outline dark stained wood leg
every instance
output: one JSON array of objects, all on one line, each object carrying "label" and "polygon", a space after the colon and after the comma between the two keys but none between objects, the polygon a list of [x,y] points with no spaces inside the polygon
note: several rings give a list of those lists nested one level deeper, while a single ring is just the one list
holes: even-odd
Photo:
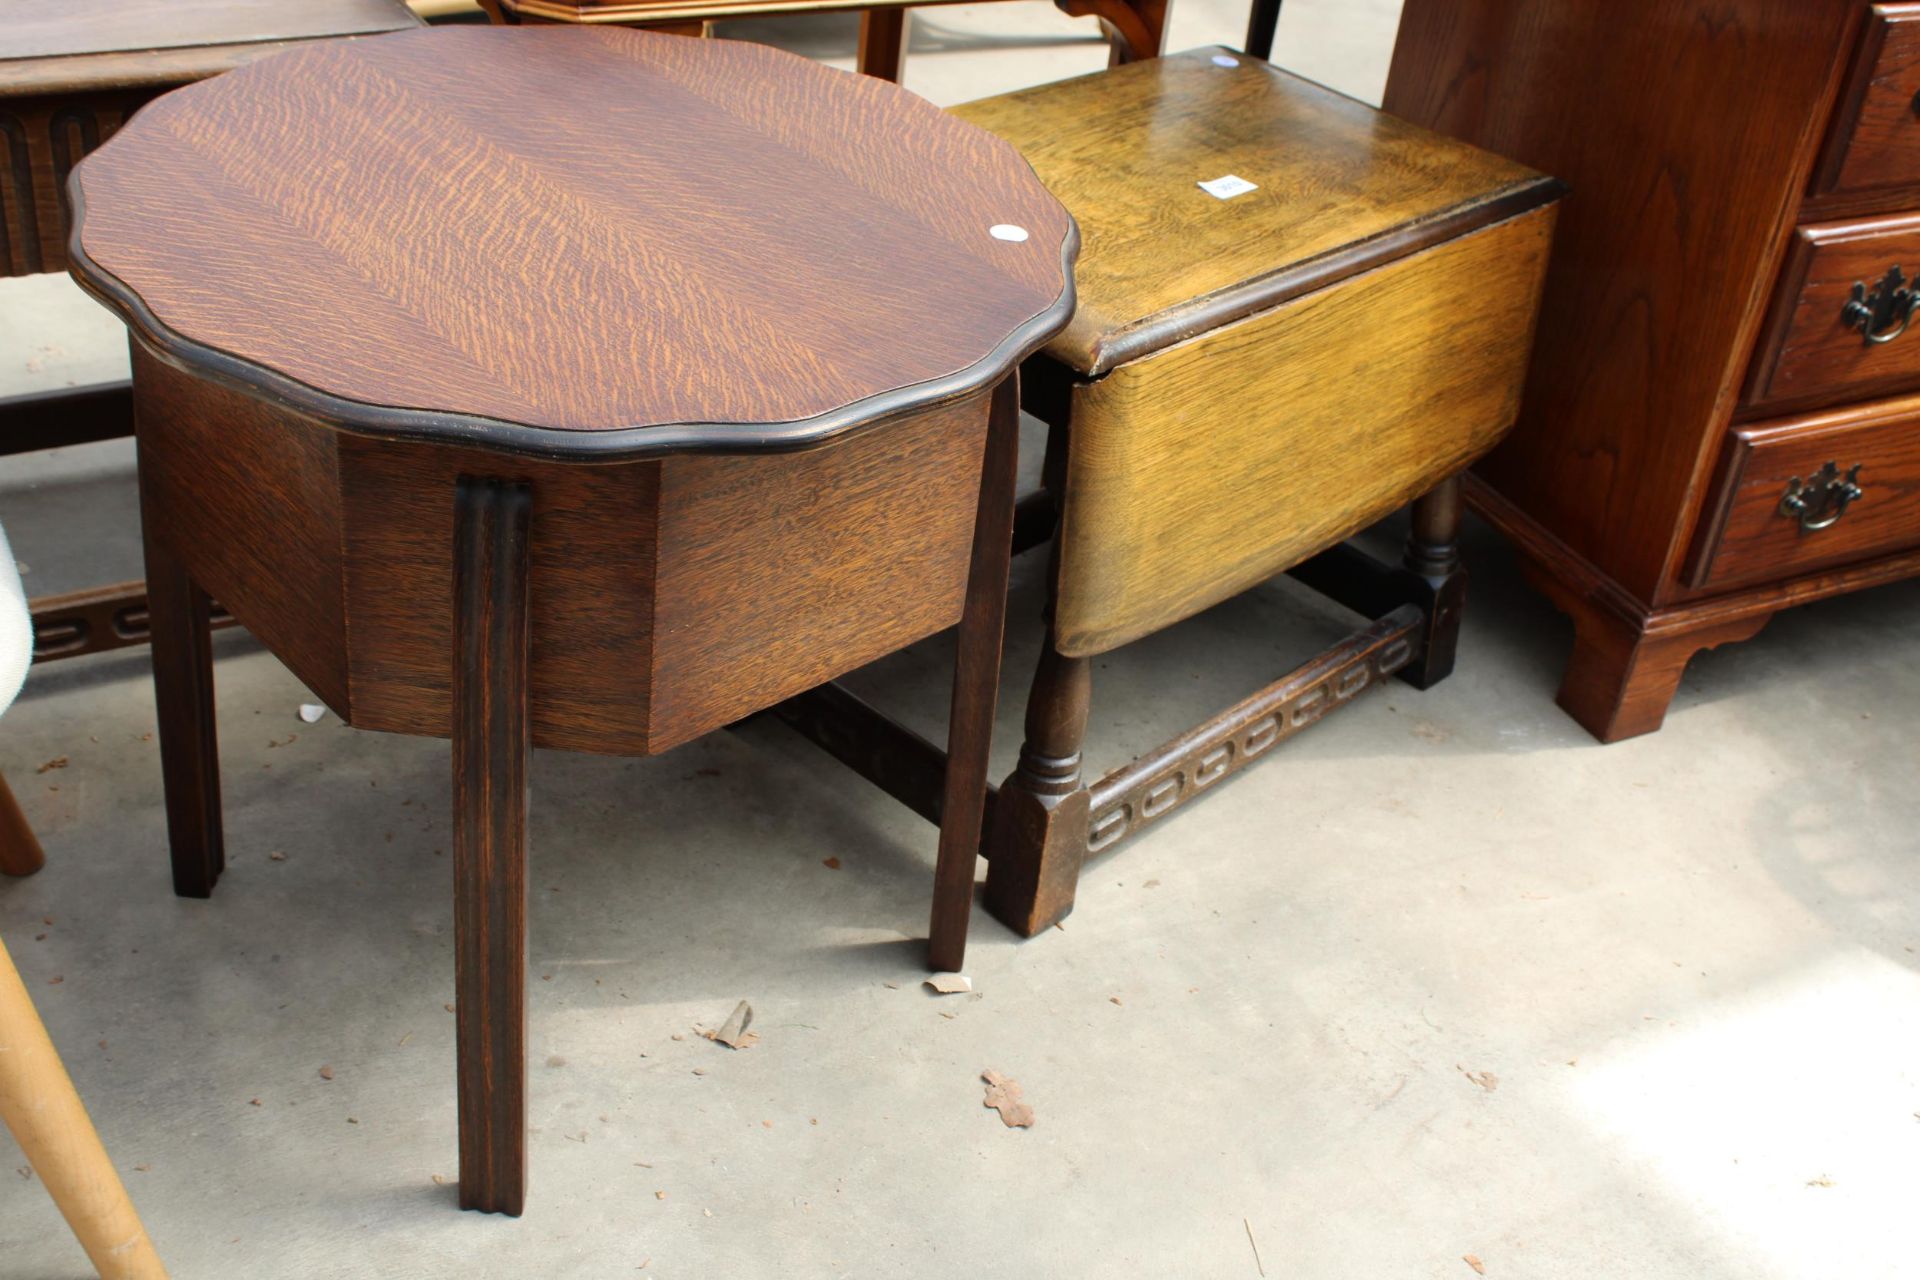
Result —
[{"label": "dark stained wood leg", "polygon": [[1658,731],[1690,658],[1701,650],[1751,638],[1762,629],[1772,613],[1762,612],[1690,628],[1661,628],[1658,614],[1644,622],[1625,617],[1595,601],[1576,598],[1555,589],[1542,573],[1528,566],[1525,575],[1575,621],[1575,642],[1557,697],[1559,705],[1603,744]]},{"label": "dark stained wood leg", "polygon": [[1055,0],[1056,7],[1071,16],[1097,18],[1111,46],[1109,66],[1116,66],[1158,56],[1162,48],[1168,10],[1167,0]]},{"label": "dark stained wood leg", "polygon": [[149,527],[145,539],[148,616],[167,823],[175,893],[182,897],[208,898],[225,865],[210,636],[211,603]]},{"label": "dark stained wood leg", "polygon": [[1063,657],[1055,648],[1050,630],[1036,670],[1027,705],[1024,738],[1018,765],[996,794],[988,850],[989,870],[985,898],[989,912],[1023,937],[1031,937],[1065,918],[1073,909],[1079,874],[1087,851],[1090,796],[1083,777],[1082,752],[1090,705],[1091,659]]},{"label": "dark stained wood leg", "polygon": [[895,83],[901,82],[907,48],[908,10],[901,8],[866,10],[862,11],[857,58],[857,69],[859,73]]},{"label": "dark stained wood leg", "polygon": [[0,874],[19,877],[33,874],[44,865],[44,853],[4,777],[0,775]]},{"label": "dark stained wood leg", "polygon": [[1281,9],[1282,0],[1252,0],[1247,31],[1243,48],[1251,56],[1265,60],[1270,60]]},{"label": "dark stained wood leg", "polygon": [[1468,582],[1457,543],[1461,511],[1460,480],[1453,476],[1412,503],[1411,526],[1402,565],[1425,586],[1419,602],[1427,615],[1421,650],[1417,658],[1398,673],[1402,679],[1424,691],[1447,676],[1453,671]]},{"label": "dark stained wood leg", "polygon": [[930,933],[929,962],[935,971],[958,971],[963,965],[986,799],[991,736],[997,700],[1011,550],[1019,434],[1018,372],[1007,376],[993,391],[963,617],[959,629]]},{"label": "dark stained wood leg", "polygon": [[133,430],[130,383],[123,380],[77,388],[0,398],[0,456],[62,447],[130,435]]},{"label": "dark stained wood leg", "polygon": [[525,1198],[527,797],[529,745],[527,678],[530,652],[529,565],[530,488],[524,484],[462,477],[456,489],[454,543],[453,785],[460,1202],[463,1208],[519,1216]]}]

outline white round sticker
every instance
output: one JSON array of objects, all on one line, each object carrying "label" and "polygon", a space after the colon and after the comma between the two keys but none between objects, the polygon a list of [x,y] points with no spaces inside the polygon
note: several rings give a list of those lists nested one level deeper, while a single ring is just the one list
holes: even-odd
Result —
[{"label": "white round sticker", "polygon": [[1029,237],[1029,232],[1023,227],[1012,224],[995,224],[990,229],[990,235],[996,239],[1009,242],[1025,242]]},{"label": "white round sticker", "polygon": [[1239,65],[1238,59],[1222,54],[1212,56],[1211,60],[1214,65],[1227,68],[1235,67]]}]

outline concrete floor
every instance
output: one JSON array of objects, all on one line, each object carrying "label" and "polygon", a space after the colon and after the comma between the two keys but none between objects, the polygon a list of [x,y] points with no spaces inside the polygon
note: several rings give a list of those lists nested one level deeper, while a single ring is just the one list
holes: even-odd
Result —
[{"label": "concrete floor", "polygon": [[[977,912],[967,996],[936,998],[917,988],[933,831],[776,725],[754,724],[646,762],[541,753],[533,765],[532,1200],[519,1222],[456,1212],[446,745],[298,721],[305,690],[243,634],[218,640],[229,869],[210,903],[170,896],[146,662],[138,652],[42,667],[0,730],[0,758],[51,855],[38,877],[0,883],[3,934],[176,1277],[994,1276],[1395,1277],[1509,1277],[1844,1278],[1911,1276],[1920,1246],[1920,881],[1914,714],[1920,710],[1920,582],[1783,614],[1754,641],[1697,658],[1662,734],[1601,749],[1552,704],[1569,628],[1520,584],[1504,547],[1477,525],[1468,543],[1476,582],[1458,674],[1433,692],[1379,691],[1088,873],[1066,929],[1022,944]],[[1282,581],[1100,663],[1092,743],[1095,767],[1115,765],[1290,666],[1350,624]],[[138,574],[124,443],[0,463],[0,511],[36,593]],[[1043,5],[940,9],[919,19],[909,82],[943,101],[1099,65],[1101,51]],[[1281,60],[1376,94],[1392,33],[1392,0],[1288,0]],[[114,333],[41,291],[7,294],[11,386],[111,358]],[[0,1277],[35,1280],[87,1275],[84,1258],[31,1178],[0,1176]],[[880,663],[856,683],[932,732],[940,727],[949,652],[940,641]],[[1019,564],[994,772],[1010,768],[1037,635],[1036,557]],[[1239,39],[1240,6],[1182,0],[1172,46]],[[1012,1131],[979,1105],[986,1068],[1016,1077],[1039,1119]],[[745,998],[763,1042],[735,1053],[696,1036]],[[770,24],[784,42],[845,56],[814,26]]]}]

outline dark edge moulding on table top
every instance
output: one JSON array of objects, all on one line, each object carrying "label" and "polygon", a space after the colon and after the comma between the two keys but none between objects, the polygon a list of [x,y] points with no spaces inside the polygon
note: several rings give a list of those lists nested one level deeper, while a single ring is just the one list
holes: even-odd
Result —
[{"label": "dark edge moulding on table top", "polygon": [[890,389],[809,418],[777,423],[677,423],[590,430],[537,427],[474,414],[378,406],[330,394],[266,366],[185,337],[157,317],[138,294],[89,256],[82,242],[84,200],[77,168],[68,185],[73,231],[67,243],[72,277],[89,293],[122,318],[139,341],[162,362],[230,388],[275,402],[350,434],[384,439],[463,444],[521,456],[568,461],[620,462],[691,453],[747,454],[803,451],[860,432],[905,412],[918,412],[973,395],[997,383],[1069,320],[1075,309],[1073,266],[1080,246],[1079,226],[1069,213],[1061,248],[1062,290],[1055,302],[1019,325],[985,358],[943,377]]},{"label": "dark edge moulding on table top", "polygon": [[1541,176],[1521,181],[1483,200],[1456,205],[1426,219],[1407,222],[1372,237],[1351,243],[1143,318],[1095,340],[1089,365],[1079,376],[1094,381],[1122,365],[1202,333],[1209,332],[1471,232],[1529,213],[1568,195],[1568,185],[1556,177]]}]

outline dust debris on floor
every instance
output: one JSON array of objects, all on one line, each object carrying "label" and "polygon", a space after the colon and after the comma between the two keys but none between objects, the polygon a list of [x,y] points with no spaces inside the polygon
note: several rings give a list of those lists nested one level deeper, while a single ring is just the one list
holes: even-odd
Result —
[{"label": "dust debris on floor", "polygon": [[1031,1128],[1036,1120],[1032,1106],[1022,1100],[1022,1087],[1014,1080],[996,1071],[986,1070],[980,1076],[987,1086],[982,1106],[997,1111],[1007,1128]]},{"label": "dust debris on floor", "polygon": [[[747,1029],[753,1018],[753,1012],[749,1002],[742,999],[721,1027],[716,1030],[696,1027],[696,1031],[707,1039],[736,1050],[751,1048],[760,1041],[760,1035]],[[674,1039],[682,1038],[676,1035]]]}]

